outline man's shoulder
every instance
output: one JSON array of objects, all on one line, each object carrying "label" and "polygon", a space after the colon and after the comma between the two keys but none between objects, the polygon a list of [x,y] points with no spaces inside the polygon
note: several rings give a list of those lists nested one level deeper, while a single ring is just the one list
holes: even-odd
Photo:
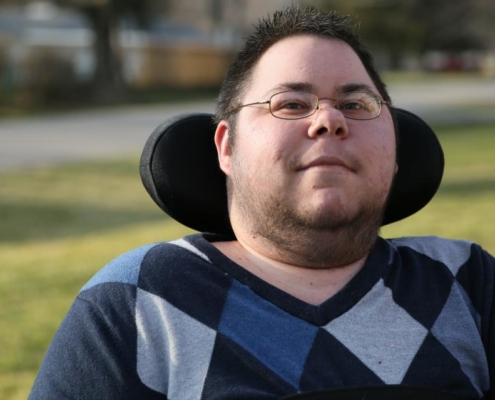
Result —
[{"label": "man's shoulder", "polygon": [[139,278],[143,265],[150,264],[158,264],[171,267],[182,262],[190,262],[198,258],[209,261],[208,256],[202,251],[201,246],[205,241],[200,234],[195,234],[179,239],[166,242],[159,242],[140,246],[122,254],[111,261],[95,274],[81,290],[82,292],[103,284],[115,283],[126,284],[133,286],[137,286]]},{"label": "man's shoulder", "polygon": [[405,237],[390,239],[388,241],[396,252],[404,256],[407,254],[411,257],[426,258],[446,265],[454,274],[462,266],[469,264],[481,265],[486,263],[495,264],[495,260],[475,242],[457,239],[450,239],[434,236],[417,236],[415,237]]},{"label": "man's shoulder", "polygon": [[413,236],[409,237],[404,237],[388,239],[388,242],[398,249],[408,248],[425,255],[434,258],[436,256],[454,252],[458,255],[458,253],[468,254],[473,246],[479,247],[474,242],[466,240],[452,239],[444,238],[436,236]]}]

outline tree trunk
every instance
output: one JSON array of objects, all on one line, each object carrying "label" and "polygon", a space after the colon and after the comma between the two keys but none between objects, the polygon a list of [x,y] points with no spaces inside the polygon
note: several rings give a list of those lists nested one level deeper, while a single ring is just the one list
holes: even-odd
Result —
[{"label": "tree trunk", "polygon": [[93,50],[95,55],[96,65],[93,81],[93,90],[96,100],[100,102],[114,102],[120,100],[125,92],[125,85],[122,76],[122,69],[117,50],[116,33],[117,18],[113,11],[111,2],[107,2],[104,6],[91,6],[84,9],[85,14],[89,20],[93,29],[94,35],[94,39]]}]

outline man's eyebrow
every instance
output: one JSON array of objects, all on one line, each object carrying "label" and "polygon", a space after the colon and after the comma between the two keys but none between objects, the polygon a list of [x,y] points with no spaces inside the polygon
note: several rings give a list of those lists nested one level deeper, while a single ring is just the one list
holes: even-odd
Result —
[{"label": "man's eyebrow", "polygon": [[285,91],[304,91],[314,93],[315,89],[314,85],[308,82],[286,82],[277,85],[264,94],[264,96],[268,96]]},{"label": "man's eyebrow", "polygon": [[[315,94],[316,90],[314,85],[308,82],[286,82],[277,85],[265,93],[263,97],[269,97],[275,94],[280,92],[293,90],[296,91],[304,91]],[[367,84],[363,83],[349,83],[341,86],[337,86],[335,90],[335,94],[337,95],[356,92],[363,92],[368,93],[377,97],[377,93]]]},{"label": "man's eyebrow", "polygon": [[377,95],[373,89],[368,85],[363,83],[350,83],[340,86],[339,85],[336,89],[336,93],[338,94],[342,94],[358,92],[364,92],[375,96]]}]

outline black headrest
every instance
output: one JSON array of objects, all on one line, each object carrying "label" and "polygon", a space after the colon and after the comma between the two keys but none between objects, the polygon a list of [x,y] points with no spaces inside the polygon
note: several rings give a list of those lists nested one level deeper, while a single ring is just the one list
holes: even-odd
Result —
[{"label": "black headrest", "polygon": [[[140,162],[140,172],[145,188],[159,207],[178,222],[199,231],[233,235],[228,214],[225,176],[220,169],[214,140],[215,126],[211,114],[196,113],[179,115],[166,121],[156,128],[145,145]],[[417,116],[407,111],[391,107],[397,123],[398,137],[398,170],[385,212],[383,225],[403,219],[417,212],[429,202],[436,192],[443,176],[444,162],[443,152],[437,137],[428,125]]]}]

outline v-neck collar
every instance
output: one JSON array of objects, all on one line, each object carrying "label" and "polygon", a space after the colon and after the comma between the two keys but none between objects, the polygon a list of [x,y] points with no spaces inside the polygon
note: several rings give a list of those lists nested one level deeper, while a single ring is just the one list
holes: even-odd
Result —
[{"label": "v-neck collar", "polygon": [[371,250],[363,267],[340,291],[319,305],[313,305],[305,302],[283,291],[261,279],[233,261],[210,243],[225,240],[222,236],[211,234],[203,233],[191,236],[191,242],[207,255],[213,264],[227,273],[234,279],[250,288],[256,294],[277,307],[294,316],[317,326],[323,326],[349,310],[364,297],[385,273],[390,263],[390,248],[386,240],[379,238]]}]

